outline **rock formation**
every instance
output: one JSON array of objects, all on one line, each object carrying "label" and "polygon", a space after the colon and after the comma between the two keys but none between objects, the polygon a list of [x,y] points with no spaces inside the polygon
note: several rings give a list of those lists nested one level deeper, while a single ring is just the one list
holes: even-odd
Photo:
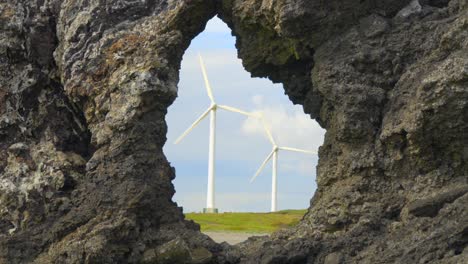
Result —
[{"label": "rock formation", "polygon": [[[381,1],[255,0],[1,0],[0,9],[0,263],[404,263],[468,263],[468,63],[468,4],[466,0],[385,0]],[[238,53],[245,67],[252,74],[283,83],[288,96],[328,131],[321,149],[317,177],[318,189],[306,214],[298,227],[276,233],[269,237],[252,238],[237,246],[218,244],[199,232],[198,224],[184,220],[182,210],[172,201],[174,172],[162,151],[167,130],[165,116],[168,107],[177,97],[178,72],[183,53],[193,39],[216,14],[229,25],[236,37]]]}]

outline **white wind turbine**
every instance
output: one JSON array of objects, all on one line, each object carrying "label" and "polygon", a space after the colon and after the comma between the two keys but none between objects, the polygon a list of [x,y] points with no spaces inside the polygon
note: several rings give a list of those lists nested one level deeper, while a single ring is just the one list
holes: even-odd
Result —
[{"label": "white wind turbine", "polygon": [[215,102],[211,87],[209,83],[208,77],[206,71],[201,55],[199,53],[199,62],[201,67],[208,96],[210,99],[211,103],[208,109],[174,142],[177,144],[187,135],[210,113],[210,124],[209,145],[208,168],[208,177],[207,196],[206,207],[203,211],[207,213],[216,213],[219,211],[215,206],[215,155],[216,133],[216,112],[218,108],[248,116],[252,116],[252,114],[233,107],[228,106],[224,105],[219,105]]},{"label": "white wind turbine", "polygon": [[271,203],[271,212],[277,211],[277,172],[278,152],[281,150],[286,151],[290,151],[304,153],[317,155],[317,153],[313,151],[305,150],[296,148],[286,147],[281,147],[277,145],[274,139],[270,130],[265,123],[265,118],[261,114],[260,119],[263,127],[266,133],[268,138],[272,145],[272,150],[255,174],[251,179],[250,182],[253,182],[264,168],[269,161],[273,158],[272,167],[272,180]]}]

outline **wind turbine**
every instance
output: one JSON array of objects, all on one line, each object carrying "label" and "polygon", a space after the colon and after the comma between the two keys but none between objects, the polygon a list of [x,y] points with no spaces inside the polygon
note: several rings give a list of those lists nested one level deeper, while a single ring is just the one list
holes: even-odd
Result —
[{"label": "wind turbine", "polygon": [[272,150],[257,171],[255,175],[251,178],[250,182],[253,182],[259,175],[269,161],[273,158],[272,165],[272,181],[271,202],[271,212],[277,212],[277,173],[278,153],[280,150],[287,151],[297,152],[316,155],[317,153],[313,151],[306,150],[295,148],[278,146],[265,122],[263,115],[261,115],[260,118],[262,125],[263,126],[267,136],[272,145]]},{"label": "wind turbine", "polygon": [[216,115],[217,109],[222,109],[228,111],[238,113],[247,116],[252,116],[252,114],[230,106],[222,105],[217,104],[215,101],[204,64],[203,60],[200,54],[198,56],[200,65],[204,79],[205,84],[207,93],[211,103],[207,110],[174,142],[177,144],[186,136],[206,117],[210,114],[210,123],[209,144],[208,167],[208,178],[207,193],[206,208],[202,209],[204,213],[216,213],[219,211],[215,206],[215,155],[216,133]]}]

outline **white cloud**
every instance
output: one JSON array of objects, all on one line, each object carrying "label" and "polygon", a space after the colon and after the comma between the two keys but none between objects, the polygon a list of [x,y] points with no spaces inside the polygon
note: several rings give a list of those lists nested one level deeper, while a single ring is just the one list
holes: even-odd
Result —
[{"label": "white cloud", "polygon": [[[325,130],[320,127],[317,123],[311,120],[309,116],[305,115],[302,110],[296,107],[287,107],[283,105],[266,105],[263,95],[254,95],[251,99],[255,106],[255,112],[262,112],[266,121],[266,124],[269,128],[276,142],[280,146],[291,147],[314,151],[318,152],[318,148],[323,142]],[[279,168],[280,172],[297,174],[302,175],[315,175],[315,169],[317,157],[306,154],[281,151],[279,155]],[[243,123],[241,128],[243,133],[248,137],[257,136],[266,137],[265,129],[259,120],[255,118],[248,118]]]},{"label": "white cloud", "polygon": [[262,105],[264,101],[264,96],[262,95],[254,95],[252,98],[252,103],[253,101],[254,105]]},{"label": "white cloud", "polygon": [[[317,123],[311,120],[309,116],[305,115],[302,110],[298,109],[297,107],[288,109],[283,105],[266,105],[262,95],[254,95],[251,100],[255,105],[254,112],[262,112],[266,121],[267,125],[270,129],[276,142],[281,146],[292,147],[316,151],[323,141],[325,130],[320,127]],[[243,122],[242,131],[246,135],[266,135],[263,127],[257,118],[249,118]]]}]

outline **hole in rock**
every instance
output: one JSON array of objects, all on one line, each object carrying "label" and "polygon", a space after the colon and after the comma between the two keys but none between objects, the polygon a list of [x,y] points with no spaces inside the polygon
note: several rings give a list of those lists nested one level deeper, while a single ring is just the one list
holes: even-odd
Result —
[{"label": "hole in rock", "polygon": [[[272,83],[269,79],[251,78],[238,58],[235,46],[235,40],[226,24],[217,17],[209,21],[205,31],[193,40],[183,59],[181,68],[178,97],[174,104],[169,108],[166,119],[168,126],[168,140],[164,148],[167,158],[176,169],[174,201],[183,207],[187,218],[192,219],[201,224],[202,231],[207,233],[218,242],[224,241],[233,244],[248,238],[252,233],[266,234],[299,221],[307,208],[316,188],[315,175],[318,156],[313,154],[279,150],[277,160],[277,211],[293,210],[283,214],[267,215],[271,210],[272,192],[272,159],[266,165],[264,169],[251,184],[250,180],[262,163],[271,152],[273,145],[269,140],[260,119],[225,110],[219,107],[216,111],[216,128],[214,188],[214,205],[207,204],[209,144],[211,122],[210,118],[211,112],[178,144],[174,144],[177,138],[209,108],[211,103],[204,81],[198,55],[202,56],[216,104],[234,107],[250,113],[263,113],[265,122],[278,146],[291,147],[316,152],[323,141],[324,130],[302,110],[302,106],[294,106],[285,94],[282,85]],[[220,214],[202,214],[204,208],[217,208]],[[230,238],[222,235],[228,231],[239,232]],[[251,213],[266,213],[260,215]]]}]

